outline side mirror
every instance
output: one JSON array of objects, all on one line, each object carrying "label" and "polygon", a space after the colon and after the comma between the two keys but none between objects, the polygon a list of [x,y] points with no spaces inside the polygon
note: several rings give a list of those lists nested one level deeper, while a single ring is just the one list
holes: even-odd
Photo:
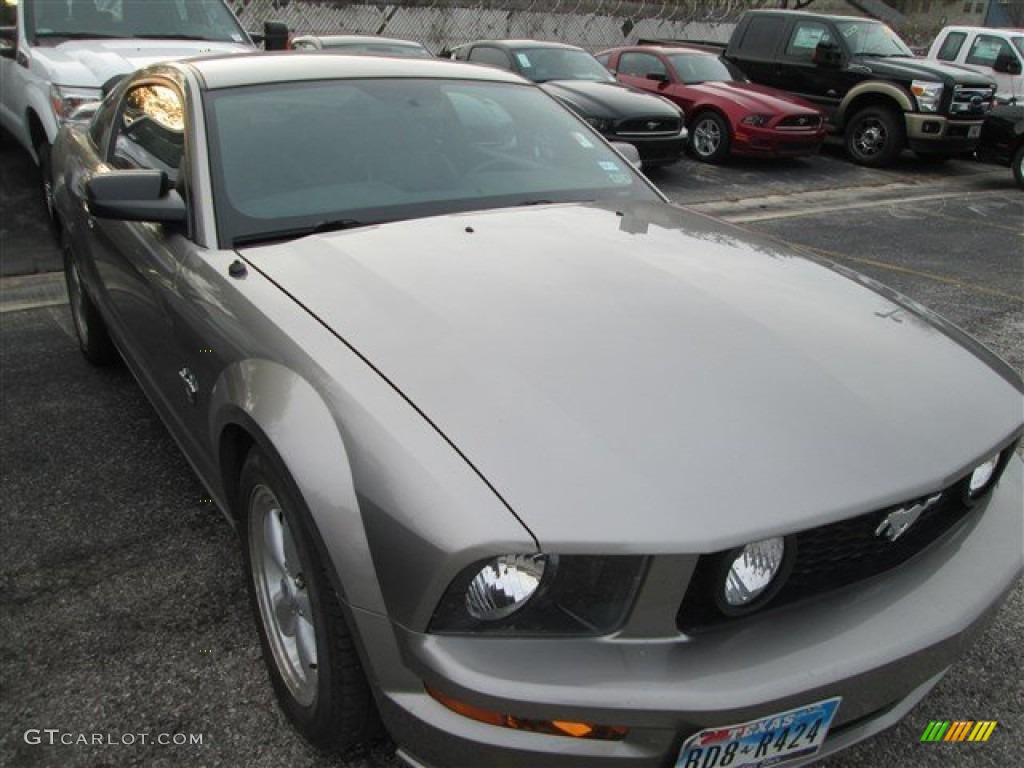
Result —
[{"label": "side mirror", "polygon": [[999,54],[993,64],[993,70],[996,72],[1013,75],[1018,75],[1022,73],[1022,65],[1020,60],[1015,56],[1011,54]]},{"label": "side mirror", "polygon": [[16,55],[17,39],[17,27],[0,27],[0,57],[14,59]]},{"label": "side mirror", "polygon": [[628,161],[633,168],[638,171],[642,171],[642,164],[638,150],[633,144],[622,142],[611,142],[611,146],[622,155],[624,159]]},{"label": "side mirror", "polygon": [[667,74],[663,73],[650,72],[645,75],[645,79],[653,81],[664,84],[669,82],[669,78]]},{"label": "side mirror", "polygon": [[263,38],[263,44],[266,51],[288,50],[289,45],[290,34],[286,23],[278,21],[267,21],[264,23]]},{"label": "side mirror", "polygon": [[166,172],[153,170],[123,170],[97,174],[85,183],[88,212],[98,217],[133,221],[164,222],[184,222],[186,218],[185,204],[179,193],[172,188]]},{"label": "side mirror", "polygon": [[842,51],[838,44],[827,41],[823,41],[818,43],[814,50],[812,58],[812,62],[817,65],[822,67],[837,68],[842,65]]}]

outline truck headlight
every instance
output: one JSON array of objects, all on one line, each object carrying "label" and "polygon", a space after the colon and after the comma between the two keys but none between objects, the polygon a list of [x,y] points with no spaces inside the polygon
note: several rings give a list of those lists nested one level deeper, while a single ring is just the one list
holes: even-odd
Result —
[{"label": "truck headlight", "polygon": [[94,88],[83,88],[52,85],[50,91],[50,105],[59,124],[65,122],[77,108],[88,103],[102,101],[102,90]]},{"label": "truck headlight", "polygon": [[938,111],[943,91],[943,84],[935,82],[919,80],[912,81],[911,90],[915,97],[919,108],[923,112],[929,112],[933,113]]},{"label": "truck headlight", "polygon": [[611,131],[613,127],[613,120],[608,118],[584,117],[583,119],[592,127],[600,133],[607,133]]}]

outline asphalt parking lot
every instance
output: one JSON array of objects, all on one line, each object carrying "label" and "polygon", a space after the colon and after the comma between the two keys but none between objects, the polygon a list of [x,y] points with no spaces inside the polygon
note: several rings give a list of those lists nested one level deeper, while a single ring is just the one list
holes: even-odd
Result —
[{"label": "asphalt parking lot", "polygon": [[[384,741],[342,757],[326,757],[307,747],[289,727],[273,702],[245,597],[240,555],[231,528],[210,504],[183,457],[124,367],[101,371],[88,367],[76,349],[52,240],[46,230],[33,167],[26,155],[9,144],[0,149],[0,404],[0,628],[0,764],[7,766],[341,766],[345,768],[394,768],[393,746]],[[651,175],[673,201],[761,232],[889,284],[956,322],[1024,372],[1024,194],[1014,186],[1008,170],[957,160],[940,167],[919,165],[910,155],[893,170],[861,170],[827,150],[821,157],[775,163],[750,162],[712,168],[687,160]],[[992,625],[924,702],[897,727],[823,764],[830,768],[1016,766],[1024,739],[1023,589],[1020,583]],[[987,743],[923,744],[919,738],[930,720],[996,720],[999,724]],[[68,744],[31,743],[30,729],[119,740],[116,744]],[[201,744],[174,744],[179,734]],[[172,744],[154,743],[165,734]]]}]

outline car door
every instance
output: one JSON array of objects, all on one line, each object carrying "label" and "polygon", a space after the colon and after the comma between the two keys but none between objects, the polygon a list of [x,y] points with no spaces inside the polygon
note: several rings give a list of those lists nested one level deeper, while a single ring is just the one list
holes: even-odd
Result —
[{"label": "car door", "polygon": [[[997,82],[997,99],[1006,102],[1024,97],[1024,56],[1014,49],[1010,42],[998,36],[986,34],[977,34],[966,49],[962,52],[963,64],[967,67],[992,77]],[[997,64],[1003,65],[997,68]]]},{"label": "car door", "polygon": [[651,93],[662,94],[666,91],[669,85],[669,72],[667,66],[658,56],[648,52],[632,51],[624,51],[619,57],[616,74],[620,82]]},{"label": "car door", "polygon": [[790,29],[785,44],[779,55],[780,80],[785,83],[785,89],[798,95],[820,106],[828,112],[834,112],[846,91],[838,85],[839,70],[834,67],[825,67],[814,58],[819,45],[839,45],[839,35],[832,25],[821,19],[797,19]]},{"label": "car door", "polygon": [[510,71],[517,71],[517,70],[511,58],[507,52],[495,46],[487,45],[476,45],[469,51],[468,60],[473,63],[493,66]]},{"label": "car door", "polygon": [[[105,314],[124,357],[178,440],[188,444],[186,452],[192,457],[204,440],[189,427],[186,413],[192,385],[187,367],[182,365],[180,312],[183,304],[180,273],[184,265],[194,260],[197,250],[187,224],[131,221],[89,216],[83,231],[91,263],[90,268]],[[169,79],[151,76],[137,78],[121,91],[104,150],[106,168],[113,170],[158,170],[166,173],[169,184],[184,186],[186,147],[185,101],[179,84]]]}]

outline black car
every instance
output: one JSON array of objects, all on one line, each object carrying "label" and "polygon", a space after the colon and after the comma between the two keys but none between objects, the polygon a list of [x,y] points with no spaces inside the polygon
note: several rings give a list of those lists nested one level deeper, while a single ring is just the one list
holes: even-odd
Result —
[{"label": "black car", "polygon": [[682,111],[668,100],[624,86],[589,53],[578,47],[557,43],[532,40],[487,40],[470,43],[441,53],[454,59],[498,67],[518,74],[541,85],[543,89],[575,112],[610,141],[626,142],[635,146],[645,167],[665,165],[676,162],[684,151],[687,135]]},{"label": "black car", "polygon": [[980,141],[976,151],[976,156],[979,160],[1004,165],[1010,165],[1017,185],[1024,188],[1024,106],[998,105],[988,114],[982,128]]}]

